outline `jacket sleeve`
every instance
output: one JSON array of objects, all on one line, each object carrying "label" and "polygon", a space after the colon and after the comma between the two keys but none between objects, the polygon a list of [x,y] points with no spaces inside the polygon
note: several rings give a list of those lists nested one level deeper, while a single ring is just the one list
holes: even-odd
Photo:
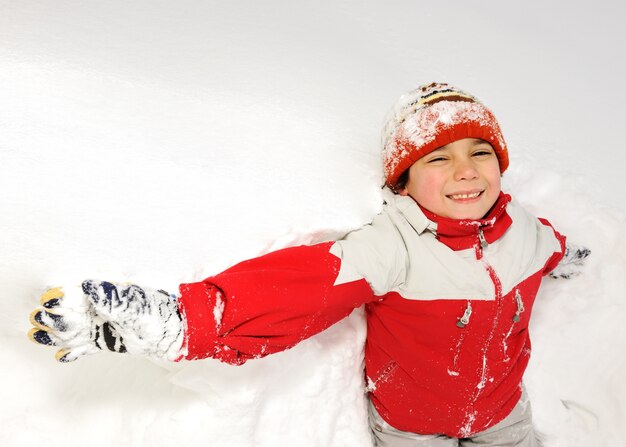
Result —
[{"label": "jacket sleeve", "polygon": [[543,218],[539,218],[539,222],[545,226],[551,228],[557,241],[560,246],[560,250],[555,252],[548,260],[545,265],[543,271],[543,275],[549,275],[559,264],[563,260],[566,250],[566,237],[555,230],[549,221]]},{"label": "jacket sleeve", "polygon": [[180,288],[179,309],[186,323],[185,334],[186,353],[182,358],[190,360],[211,357],[232,364],[242,364],[249,359],[258,358],[293,347],[299,342],[322,331],[350,314],[355,308],[376,298],[368,282],[362,278],[335,284],[341,265],[341,258],[330,252],[333,242],[309,246],[302,246],[283,249],[239,263],[219,274],[196,283],[182,284]]}]

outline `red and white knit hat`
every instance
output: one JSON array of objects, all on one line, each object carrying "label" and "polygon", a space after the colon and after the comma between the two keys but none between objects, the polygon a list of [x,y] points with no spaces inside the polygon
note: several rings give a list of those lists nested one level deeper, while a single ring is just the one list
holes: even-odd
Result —
[{"label": "red and white knit hat", "polygon": [[506,144],[494,114],[473,96],[461,90],[444,83],[432,83],[420,87],[403,95],[390,112],[383,129],[382,137],[385,184],[393,190],[400,175],[421,157],[442,146],[463,138],[477,138],[490,142],[498,158],[501,174],[507,169],[509,163]]}]

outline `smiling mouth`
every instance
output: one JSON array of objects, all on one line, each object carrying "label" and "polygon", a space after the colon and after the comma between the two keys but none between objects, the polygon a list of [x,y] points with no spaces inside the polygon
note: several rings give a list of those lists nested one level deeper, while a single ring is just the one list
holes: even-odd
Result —
[{"label": "smiling mouth", "polygon": [[446,196],[449,198],[453,200],[470,200],[478,197],[485,191],[476,191],[478,192],[469,193],[453,194]]}]

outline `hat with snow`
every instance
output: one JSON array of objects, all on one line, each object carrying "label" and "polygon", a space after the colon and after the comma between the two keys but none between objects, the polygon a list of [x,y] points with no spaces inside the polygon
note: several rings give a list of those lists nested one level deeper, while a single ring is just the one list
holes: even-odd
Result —
[{"label": "hat with snow", "polygon": [[501,174],[507,169],[509,163],[506,144],[494,114],[473,96],[459,89],[444,83],[432,83],[427,85],[423,85],[401,96],[389,114],[384,126],[382,137],[385,184],[394,190],[399,177],[418,159],[440,147],[463,138],[475,138],[484,140],[490,143],[494,149],[498,159]]}]

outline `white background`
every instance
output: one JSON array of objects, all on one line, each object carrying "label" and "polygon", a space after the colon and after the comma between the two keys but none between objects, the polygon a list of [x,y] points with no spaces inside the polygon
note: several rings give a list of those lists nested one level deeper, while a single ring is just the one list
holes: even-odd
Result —
[{"label": "white background", "polygon": [[505,187],[532,211],[547,218],[573,241],[594,250],[584,275],[568,282],[547,280],[536,306],[533,331],[534,353],[526,380],[546,446],[622,446],[625,422],[626,288],[624,153],[626,8],[621,1],[492,2],[344,1],[69,1],[1,0],[0,5],[0,286],[4,305],[0,317],[0,403],[0,443],[4,446],[45,445],[242,445],[356,446],[368,443],[360,364],[364,330],[360,313],[290,351],[236,368],[209,361],[159,366],[144,360],[105,353],[67,365],[55,364],[52,351],[27,342],[28,316],[45,286],[75,287],[83,277],[127,281],[175,291],[180,282],[199,280],[238,261],[280,247],[332,238],[367,222],[380,208],[379,132],[384,115],[400,94],[424,82],[447,81],[476,95],[497,114],[509,146],[512,164],[504,179]]}]

